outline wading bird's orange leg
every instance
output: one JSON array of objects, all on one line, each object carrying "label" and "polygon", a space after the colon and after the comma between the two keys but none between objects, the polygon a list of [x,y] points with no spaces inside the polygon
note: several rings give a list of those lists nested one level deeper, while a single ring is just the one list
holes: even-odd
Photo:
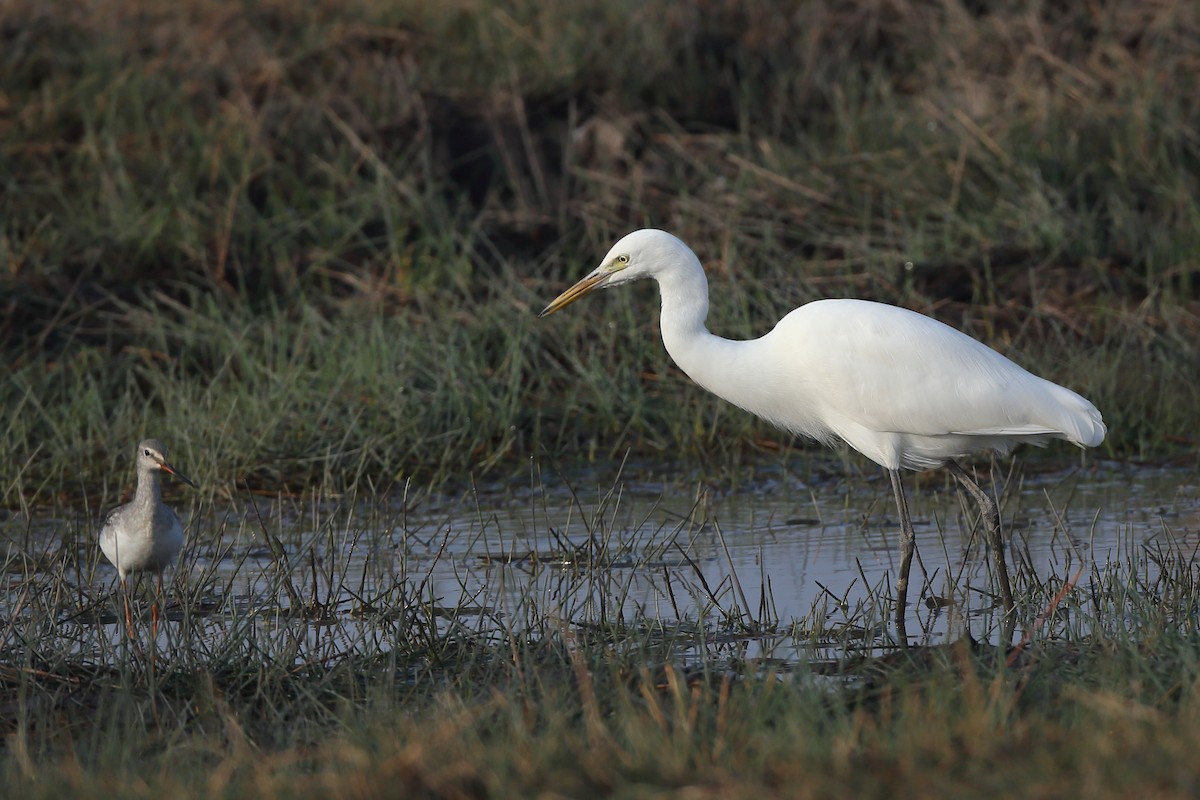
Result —
[{"label": "wading bird's orange leg", "polygon": [[160,572],[157,581],[157,591],[152,603],[152,640],[157,642],[157,624],[159,616],[158,606],[162,598],[163,589],[162,582],[162,576]]},{"label": "wading bird's orange leg", "polygon": [[129,604],[128,588],[125,580],[121,579],[121,586],[124,603],[125,618],[128,636],[131,640],[135,638],[132,625],[130,603]]}]

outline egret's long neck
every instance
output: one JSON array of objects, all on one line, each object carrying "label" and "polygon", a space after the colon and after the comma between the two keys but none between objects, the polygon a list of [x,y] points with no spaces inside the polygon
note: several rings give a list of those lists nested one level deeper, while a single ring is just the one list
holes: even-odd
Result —
[{"label": "egret's long neck", "polygon": [[749,343],[724,339],[709,332],[705,324],[709,306],[707,280],[702,267],[694,257],[688,261],[678,261],[658,276],[662,303],[660,325],[664,345],[674,361],[692,380],[726,400],[745,407],[734,387],[745,384],[739,383],[740,352]]},{"label": "egret's long neck", "polygon": [[707,339],[714,338],[705,325],[709,307],[708,284],[703,268],[696,264],[682,264],[658,277],[661,296],[661,331],[666,348],[674,360],[686,371],[690,372],[684,363],[693,350]]}]

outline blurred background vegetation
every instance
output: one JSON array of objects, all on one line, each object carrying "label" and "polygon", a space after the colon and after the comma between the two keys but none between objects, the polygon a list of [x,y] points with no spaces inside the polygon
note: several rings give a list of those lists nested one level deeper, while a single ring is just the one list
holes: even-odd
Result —
[{"label": "blurred background vegetation", "polygon": [[526,470],[529,457],[694,459],[717,470],[788,439],[691,385],[662,352],[651,290],[613,293],[540,322],[535,311],[595,264],[615,238],[636,227],[665,227],[689,242],[707,265],[714,294],[711,329],[729,337],[759,336],[792,306],[826,295],[881,299],[934,315],[1096,402],[1111,427],[1102,457],[1196,459],[1200,394],[1200,10],[1185,0],[1075,4],[913,0],[780,3],[763,0],[481,2],[140,0],[94,4],[9,0],[0,9],[0,503],[12,506],[78,493],[126,476],[116,465],[142,434],[162,437],[194,478],[298,489],[315,482],[442,480]]}]

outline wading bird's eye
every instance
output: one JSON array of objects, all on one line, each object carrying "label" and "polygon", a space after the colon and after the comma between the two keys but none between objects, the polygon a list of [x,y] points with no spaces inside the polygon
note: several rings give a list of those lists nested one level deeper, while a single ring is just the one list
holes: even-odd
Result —
[{"label": "wading bird's eye", "polygon": [[617,259],[619,263],[624,264],[628,264],[630,259],[628,255],[620,255]]}]

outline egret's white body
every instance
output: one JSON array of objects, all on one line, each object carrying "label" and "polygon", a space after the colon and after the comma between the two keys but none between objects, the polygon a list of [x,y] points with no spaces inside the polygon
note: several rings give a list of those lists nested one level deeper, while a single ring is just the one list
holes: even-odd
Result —
[{"label": "egret's white body", "polygon": [[730,402],[789,431],[827,442],[840,439],[884,468],[927,469],[943,465],[946,460],[988,450],[1006,451],[1019,442],[1042,444],[1054,436],[1092,447],[1103,440],[1105,429],[1098,410],[1078,394],[1036,376],[976,340],[932,318],[902,308],[868,301],[846,299],[814,301],[789,313],[767,334],[756,340],[736,341],[696,334],[683,313],[668,314],[664,296],[663,339],[672,358],[695,382]]},{"label": "egret's white body", "polygon": [[191,480],[174,468],[167,460],[168,449],[158,440],[148,439],[139,443],[135,452],[138,478],[134,496],[131,501],[110,511],[106,517],[100,535],[100,547],[107,559],[116,567],[125,598],[126,621],[131,637],[132,633],[126,581],[131,573],[150,572],[157,574],[160,593],[163,570],[175,562],[184,542],[183,528],[176,513],[162,501],[160,473],[165,471],[194,486]]},{"label": "egret's white body", "polygon": [[[541,315],[550,314],[596,289],[607,288],[643,278],[653,278],[659,285],[662,303],[660,325],[664,345],[675,363],[698,384],[728,401],[784,429],[829,443],[840,440],[890,471],[904,533],[898,621],[901,626],[912,532],[898,473],[899,468],[922,470],[949,464],[955,475],[984,507],[985,516],[996,517],[994,505],[953,460],[992,449],[1004,453],[1020,442],[1041,445],[1056,437],[1083,446],[1098,446],[1107,432],[1100,413],[1089,401],[1072,391],[1035,376],[987,346],[934,319],[906,309],[870,301],[840,299],[811,302],[788,313],[767,335],[741,342],[716,336],[707,330],[708,284],[702,265],[687,244],[667,232],[649,229],[632,232],[615,244],[599,267],[549,304]],[[992,543],[997,553],[1006,608],[1012,608],[996,518]]]}]

